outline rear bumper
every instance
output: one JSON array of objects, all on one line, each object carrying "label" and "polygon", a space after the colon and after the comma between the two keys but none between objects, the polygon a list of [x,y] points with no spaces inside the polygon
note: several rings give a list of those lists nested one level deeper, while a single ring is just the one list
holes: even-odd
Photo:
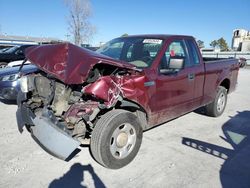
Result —
[{"label": "rear bumper", "polygon": [[18,96],[18,109],[16,114],[17,118],[18,128],[21,133],[25,125],[29,125],[32,137],[43,149],[52,155],[63,160],[67,160],[71,155],[77,149],[80,144],[80,142],[74,139],[68,134],[60,128],[58,126],[50,117],[49,113],[45,110],[41,115],[37,116],[23,104],[19,103],[26,97],[24,93],[20,93]]}]

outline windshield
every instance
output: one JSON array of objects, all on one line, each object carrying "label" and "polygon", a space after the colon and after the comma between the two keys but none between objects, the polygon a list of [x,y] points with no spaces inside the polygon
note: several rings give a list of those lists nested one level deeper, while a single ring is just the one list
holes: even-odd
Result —
[{"label": "windshield", "polygon": [[119,38],[111,40],[99,49],[96,52],[110,57],[116,59],[124,61],[132,64],[139,68],[145,68],[150,66],[156,57],[162,45],[162,39],[157,39],[138,37],[125,37],[123,38]]},{"label": "windshield", "polygon": [[15,46],[13,47],[12,47],[8,49],[5,51],[3,52],[6,53],[11,53],[15,51],[19,46]]}]

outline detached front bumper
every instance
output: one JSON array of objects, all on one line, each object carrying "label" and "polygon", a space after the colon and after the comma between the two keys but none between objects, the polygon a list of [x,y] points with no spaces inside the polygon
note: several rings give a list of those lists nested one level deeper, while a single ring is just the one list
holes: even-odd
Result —
[{"label": "detached front bumper", "polygon": [[25,93],[19,92],[18,97],[18,109],[16,114],[17,118],[18,128],[21,133],[24,126],[29,124],[32,137],[43,149],[52,155],[63,160],[67,160],[71,155],[78,147],[80,144],[80,142],[74,139],[68,134],[56,125],[50,117],[49,112],[48,114],[45,110],[41,115],[37,116],[28,108],[20,101],[25,100],[26,96]]}]

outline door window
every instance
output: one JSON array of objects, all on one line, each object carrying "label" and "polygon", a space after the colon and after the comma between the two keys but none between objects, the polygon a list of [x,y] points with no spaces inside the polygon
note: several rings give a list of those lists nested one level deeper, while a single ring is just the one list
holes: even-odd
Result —
[{"label": "door window", "polygon": [[171,58],[178,59],[183,59],[184,61],[184,65],[189,64],[188,59],[188,58],[184,42],[182,40],[179,40],[171,42],[167,49],[165,53],[164,53],[159,66],[160,73],[168,73],[172,71],[169,66],[169,63]]}]

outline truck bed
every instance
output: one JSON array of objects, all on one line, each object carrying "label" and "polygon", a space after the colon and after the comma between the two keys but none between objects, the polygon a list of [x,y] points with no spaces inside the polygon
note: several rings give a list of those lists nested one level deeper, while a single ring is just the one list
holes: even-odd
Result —
[{"label": "truck bed", "polygon": [[239,63],[237,59],[231,58],[203,58],[206,75],[205,77],[204,88],[204,93],[205,97],[208,101],[214,98],[215,97],[218,83],[221,80],[228,79],[229,83],[228,93],[230,93],[235,90],[235,87],[237,82],[237,78],[239,67]]},{"label": "truck bed", "polygon": [[230,60],[237,60],[233,58],[221,58],[207,57],[203,57],[204,64],[205,63],[214,63],[219,61],[222,62]]}]

